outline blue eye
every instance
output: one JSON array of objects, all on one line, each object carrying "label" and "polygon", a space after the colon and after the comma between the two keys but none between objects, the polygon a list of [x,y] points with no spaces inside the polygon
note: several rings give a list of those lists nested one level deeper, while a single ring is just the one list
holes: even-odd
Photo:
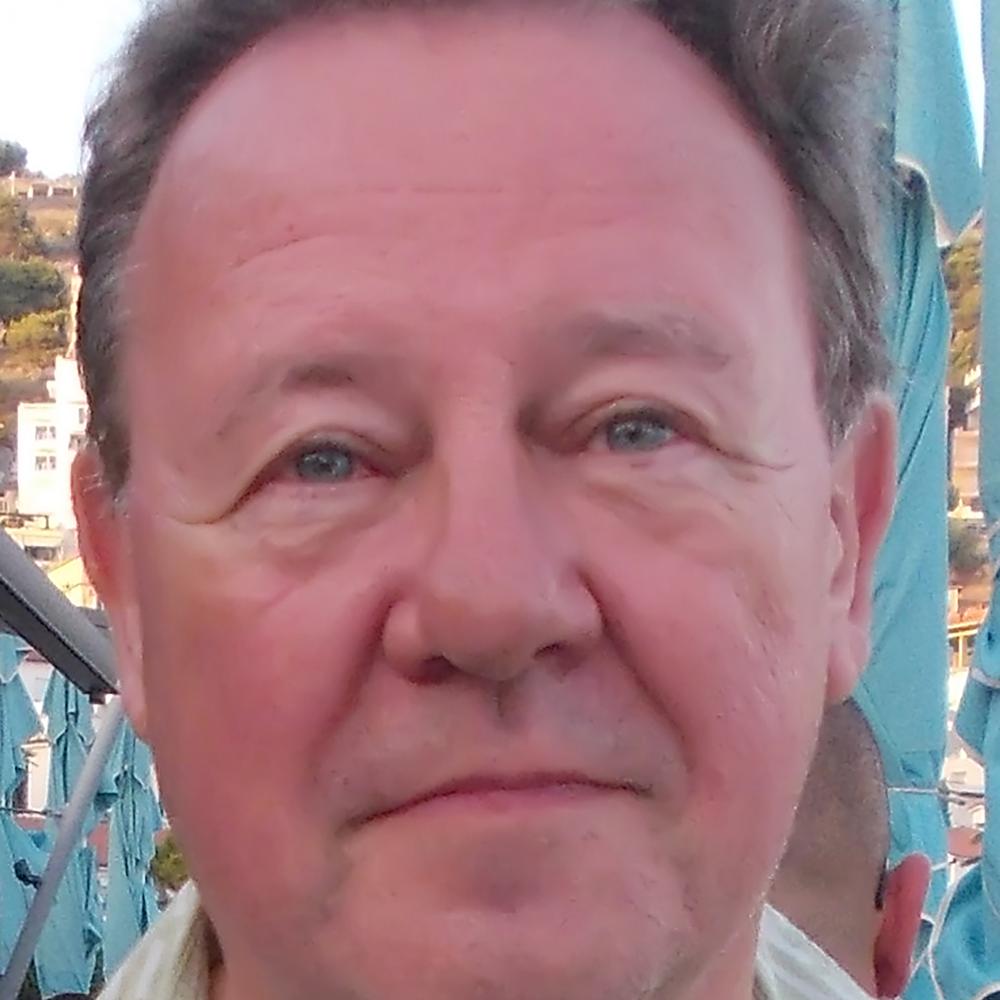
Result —
[{"label": "blue eye", "polygon": [[656,412],[633,412],[616,417],[607,422],[604,429],[606,445],[611,452],[638,452],[653,451],[665,446],[676,436],[676,432],[666,417]]},{"label": "blue eye", "polygon": [[302,451],[295,457],[293,466],[296,477],[305,482],[320,483],[335,483],[349,479],[356,473],[357,461],[353,453],[345,447],[331,444],[317,444]]}]

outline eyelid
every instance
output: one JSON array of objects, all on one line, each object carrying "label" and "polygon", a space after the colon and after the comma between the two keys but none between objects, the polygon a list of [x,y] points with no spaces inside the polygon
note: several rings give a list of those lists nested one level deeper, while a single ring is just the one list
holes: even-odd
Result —
[{"label": "eyelid", "polygon": [[577,444],[590,442],[595,436],[614,422],[646,418],[660,420],[680,437],[685,438],[703,436],[704,432],[697,429],[701,426],[694,418],[673,406],[641,399],[619,399],[591,409],[582,417],[572,423],[570,427],[570,436]]},{"label": "eyelid", "polygon": [[[351,454],[363,469],[378,469],[377,463],[372,461],[370,456],[365,454],[365,448],[358,446],[356,437],[339,432],[326,432],[319,431],[297,438],[281,448],[261,465],[256,473],[240,491],[232,509],[241,507],[269,485],[278,481],[281,473],[288,470],[293,462],[311,449],[325,446],[341,449]],[[307,488],[308,484],[301,482],[301,487]]]},{"label": "eyelid", "polygon": [[277,454],[262,471],[279,471],[290,467],[305,455],[315,450],[327,448],[345,453],[351,456],[359,470],[366,470],[378,472],[385,471],[386,465],[385,457],[381,450],[367,442],[360,442],[348,435],[321,434],[294,442]]},{"label": "eyelid", "polygon": [[[608,418],[647,414],[662,416],[681,441],[691,442],[726,460],[745,465],[754,465],[779,470],[782,466],[772,463],[764,462],[725,442],[723,438],[713,430],[708,420],[699,416],[690,409],[660,402],[634,404],[623,401],[622,407],[616,407]],[[602,426],[599,422],[594,432]]]},{"label": "eyelid", "polygon": [[328,451],[340,454],[348,457],[351,463],[352,473],[350,479],[357,478],[356,473],[370,467],[370,463],[361,456],[356,448],[339,442],[331,441],[317,441],[304,443],[287,451],[279,461],[278,465],[279,471],[284,470],[294,469],[293,476],[297,481],[301,481],[298,472],[297,466],[305,457],[318,452]]}]

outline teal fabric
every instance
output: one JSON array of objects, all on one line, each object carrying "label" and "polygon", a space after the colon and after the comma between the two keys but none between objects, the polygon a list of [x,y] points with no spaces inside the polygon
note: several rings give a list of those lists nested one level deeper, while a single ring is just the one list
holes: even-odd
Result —
[{"label": "teal fabric", "polygon": [[106,911],[104,934],[104,959],[106,976],[113,973],[158,914],[157,895],[150,870],[155,848],[155,834],[162,826],[163,818],[152,783],[152,755],[147,745],[138,739],[128,722],[123,725],[108,766],[116,786],[116,798],[111,810]]},{"label": "teal fabric", "polygon": [[14,864],[21,859],[27,860],[31,872],[39,874],[44,864],[44,857],[6,809],[12,806],[14,793],[27,775],[27,764],[22,746],[42,729],[41,723],[17,669],[23,656],[19,641],[10,635],[0,633],[0,972],[5,970],[35,891],[19,882],[14,875]]},{"label": "teal fabric", "polygon": [[1000,980],[996,977],[1000,964],[996,927],[1000,925],[1000,916],[985,890],[983,869],[974,864],[962,876],[950,892],[940,915],[940,930],[933,948],[931,966],[933,978],[940,986],[940,992],[932,995],[949,1000],[978,1000],[1000,994]]},{"label": "teal fabric", "polygon": [[[114,790],[105,782],[84,826],[81,840],[62,881],[35,953],[35,961],[39,987],[44,997],[65,993],[89,993],[102,941],[100,908],[97,890],[96,858],[93,850],[86,842]],[[52,753],[47,808],[56,813],[64,808],[78,780],[94,737],[91,706],[86,696],[61,674],[54,671],[48,685],[43,703]],[[46,830],[49,850],[55,840],[58,825],[51,821]]]},{"label": "teal fabric", "polygon": [[[995,575],[991,605],[977,645],[974,663],[956,721],[956,729],[985,764],[987,822],[983,837],[983,859],[962,878],[949,902],[933,959],[945,1000],[976,1000],[1000,991],[1000,696],[1000,574]],[[984,62],[987,79],[986,142],[984,164],[984,287],[982,360],[983,370],[980,451],[980,487],[986,514],[992,529],[1000,523],[1000,6],[991,0],[983,3]],[[991,544],[994,559],[1000,558],[1000,535],[994,533]]]},{"label": "teal fabric", "polygon": [[[969,100],[954,13],[951,0],[896,0],[898,27],[896,85],[895,146],[897,161],[921,172],[928,184],[935,207],[941,243],[950,242],[968,225],[980,208],[981,182],[974,122]],[[985,0],[987,6],[996,0]]]},{"label": "teal fabric", "polygon": [[1000,990],[1000,868],[1000,823],[995,822],[1000,796],[1000,770],[994,762],[1000,761],[1000,704],[996,697],[1000,690],[1000,634],[995,600],[977,645],[975,671],[970,677],[956,721],[956,730],[985,764],[985,783],[988,820],[984,831],[982,862],[969,868],[947,899],[940,915],[941,930],[932,952],[934,972],[944,1000],[972,1000]]},{"label": "teal fabric", "polygon": [[[927,791],[936,788],[945,743],[947,650],[946,613],[947,575],[946,497],[948,476],[946,447],[945,380],[950,318],[937,247],[941,229],[964,229],[976,211],[981,188],[973,123],[951,0],[888,0],[897,22],[894,146],[901,182],[892,192],[887,215],[887,275],[891,292],[884,324],[889,354],[896,367],[894,389],[899,413],[898,494],[895,514],[876,571],[872,658],[857,694],[878,736],[891,786]],[[940,809],[896,795],[896,813],[901,815],[911,801],[923,821],[941,826]],[[901,851],[907,838],[896,836]],[[943,828],[935,839],[943,843]]]},{"label": "teal fabric", "polygon": [[[926,853],[936,868],[924,910],[922,957],[932,936],[932,919],[946,891],[946,816],[936,792],[945,749],[947,648],[947,469],[944,386],[950,320],[936,237],[935,213],[924,177],[911,174],[908,183],[895,186],[890,203],[888,274],[892,291],[884,325],[889,352],[896,369],[893,388],[899,416],[897,502],[893,523],[880,553],[875,580],[872,658],[855,695],[869,720],[881,749],[889,791],[892,829],[890,863],[914,851]],[[935,997],[925,975],[913,982],[907,1000]]]},{"label": "teal fabric", "polygon": [[951,0],[888,0],[896,22],[896,61],[893,148],[901,184],[892,194],[888,215],[887,270],[891,292],[884,326],[890,355],[897,368],[894,389],[899,414],[898,493],[895,515],[876,568],[872,659],[856,693],[880,744],[889,785],[892,829],[891,862],[918,849],[930,857],[936,871],[925,904],[917,970],[906,1000],[941,1000],[934,983],[933,949],[946,890],[946,810],[936,792],[945,750],[947,663],[947,469],[945,377],[950,326],[948,302],[940,266],[939,247],[966,227],[978,211],[981,183],[972,114]]},{"label": "teal fabric", "polygon": [[879,556],[875,579],[872,658],[856,696],[868,713],[886,759],[887,779],[892,787],[909,782],[901,763],[903,755],[930,755],[932,759],[914,758],[910,767],[922,775],[930,766],[936,770],[918,779],[922,787],[936,787],[945,742],[947,647],[947,473],[945,397],[944,389],[950,319],[935,232],[935,217],[924,180],[914,176],[908,185],[898,185],[892,193],[888,273],[892,290],[884,326],[890,355],[896,369],[894,390],[899,418],[897,498],[893,522]]},{"label": "teal fabric", "polygon": [[22,647],[18,640],[8,634],[0,633],[0,722],[0,795],[5,806],[11,806],[13,794],[23,781],[27,773],[27,765],[22,746],[42,729],[40,721],[18,671],[23,656]]}]

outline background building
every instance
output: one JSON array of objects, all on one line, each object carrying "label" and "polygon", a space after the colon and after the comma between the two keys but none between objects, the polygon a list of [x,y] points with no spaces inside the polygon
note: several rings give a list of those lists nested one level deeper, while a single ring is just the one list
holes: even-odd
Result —
[{"label": "background building", "polygon": [[75,357],[58,355],[55,360],[54,374],[48,385],[49,401],[37,403],[21,403],[18,407],[17,432],[17,464],[18,512],[23,515],[41,515],[48,518],[53,528],[75,529],[70,490],[70,471],[73,458],[83,443],[88,411]]},{"label": "background building", "polygon": [[952,463],[951,480],[963,509],[969,513],[981,511],[979,496],[979,453],[982,367],[977,365],[964,376],[964,394],[967,398],[961,423],[952,431],[951,450]]}]

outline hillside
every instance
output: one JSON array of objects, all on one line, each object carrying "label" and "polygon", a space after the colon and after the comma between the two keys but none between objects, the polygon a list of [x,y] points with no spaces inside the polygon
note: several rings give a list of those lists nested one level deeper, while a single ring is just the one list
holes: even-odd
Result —
[{"label": "hillside", "polygon": [[51,374],[57,349],[46,351],[30,356],[10,351],[0,345],[0,446],[14,447],[16,436],[16,416],[18,404],[22,402],[38,402],[47,400],[46,384]]},{"label": "hillside", "polygon": [[75,243],[78,202],[76,181],[70,178],[52,182],[37,178],[17,178],[0,182],[0,446],[12,447],[16,440],[16,415],[18,403],[47,400],[47,385],[56,355],[65,348],[65,313],[75,261]]}]

